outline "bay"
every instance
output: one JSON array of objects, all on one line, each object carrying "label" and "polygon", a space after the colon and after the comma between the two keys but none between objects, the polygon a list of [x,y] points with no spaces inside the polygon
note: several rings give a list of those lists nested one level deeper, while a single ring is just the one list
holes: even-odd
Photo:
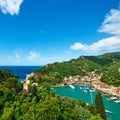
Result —
[{"label": "bay", "polygon": [[[84,101],[89,104],[92,104],[90,103],[94,104],[94,99],[97,92],[90,91],[91,88],[87,89],[86,91],[82,89],[81,89],[80,85],[74,85],[75,87],[75,89],[73,89],[68,86],[63,87],[59,87],[53,88],[53,90],[55,93],[61,95],[59,96],[64,96],[75,99],[80,99]],[[103,101],[104,103],[105,109],[110,111],[114,114],[110,114],[106,113],[107,117],[111,119],[112,120],[120,120],[120,113],[119,115],[120,109],[120,103],[116,103],[113,101],[108,99],[110,99],[110,96],[106,96],[102,94]]]}]

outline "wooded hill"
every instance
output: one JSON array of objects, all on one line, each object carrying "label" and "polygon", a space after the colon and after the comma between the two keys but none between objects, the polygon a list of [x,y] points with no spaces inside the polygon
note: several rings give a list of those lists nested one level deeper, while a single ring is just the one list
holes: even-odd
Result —
[{"label": "wooded hill", "polygon": [[86,75],[87,72],[96,71],[97,74],[103,74],[101,80],[102,81],[115,86],[120,86],[120,52],[117,52],[113,53],[109,53],[97,56],[80,56],[79,58],[70,60],[71,61],[60,62],[62,63],[56,62],[52,64],[48,64],[44,66],[41,70],[38,70],[35,72],[40,73],[38,74],[43,77],[41,77],[44,81],[45,79],[55,84],[56,83],[60,83],[64,77],[67,77],[77,75]]},{"label": "wooded hill", "polygon": [[[18,79],[17,80],[18,76],[17,74],[14,75],[12,74],[10,69],[7,68],[5,69],[0,70],[0,120],[94,120],[98,118],[98,120],[102,120],[102,119],[98,113],[96,112],[96,108],[92,105],[86,105],[86,103],[81,100],[78,100],[70,99],[66,97],[61,97],[53,92],[53,91],[50,86],[49,81],[44,81],[40,82],[40,84],[36,86],[31,84],[29,87],[29,91],[25,93],[22,90],[22,84]],[[32,82],[37,81],[36,79],[32,78]]]}]

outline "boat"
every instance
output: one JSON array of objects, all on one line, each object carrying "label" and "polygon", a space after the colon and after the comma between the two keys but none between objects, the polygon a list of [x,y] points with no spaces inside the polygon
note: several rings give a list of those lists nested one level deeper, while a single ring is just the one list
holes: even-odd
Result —
[{"label": "boat", "polygon": [[106,113],[112,114],[114,113],[108,110],[105,110]]},{"label": "boat", "polygon": [[119,98],[115,97],[111,97],[110,100],[117,100]]},{"label": "boat", "polygon": [[117,103],[120,103],[120,100],[116,100],[113,102]]},{"label": "boat", "polygon": [[91,92],[97,92],[93,89],[88,90]]},{"label": "boat", "polygon": [[85,93],[87,93],[87,90],[84,90]]},{"label": "boat", "polygon": [[76,88],[72,85],[68,85],[73,89],[74,89]]},{"label": "boat", "polygon": [[108,99],[105,99],[109,101],[110,101],[109,97]]}]

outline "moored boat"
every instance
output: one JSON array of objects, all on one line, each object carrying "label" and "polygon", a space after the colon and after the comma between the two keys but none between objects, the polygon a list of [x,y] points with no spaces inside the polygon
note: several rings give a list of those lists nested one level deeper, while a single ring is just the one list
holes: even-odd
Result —
[{"label": "moored boat", "polygon": [[84,90],[85,93],[87,93],[87,90]]},{"label": "moored boat", "polygon": [[111,97],[110,100],[117,100],[119,98],[115,97]]},{"label": "moored boat", "polygon": [[108,110],[105,110],[106,113],[112,114],[114,113]]},{"label": "moored boat", "polygon": [[73,89],[74,89],[76,88],[72,85],[68,85]]},{"label": "moored boat", "polygon": [[120,100],[116,100],[113,102],[117,103],[120,103]]}]

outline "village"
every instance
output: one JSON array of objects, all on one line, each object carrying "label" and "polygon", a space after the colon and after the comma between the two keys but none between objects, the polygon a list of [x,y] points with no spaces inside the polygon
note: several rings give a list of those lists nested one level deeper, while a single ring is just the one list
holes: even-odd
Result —
[{"label": "village", "polygon": [[[111,96],[111,100],[116,100],[116,103],[120,103],[120,87],[115,87],[111,85],[109,85],[105,83],[100,81],[101,77],[102,76],[97,74],[93,71],[88,73],[84,76],[77,75],[75,76],[71,76],[67,78],[65,77],[62,82],[62,84],[57,84],[56,87],[60,87],[67,86],[65,85],[72,87],[70,88],[75,89],[75,87],[71,84],[81,84],[85,85],[90,86],[95,90],[102,92],[104,95],[108,95]],[[23,93],[27,93],[29,91],[30,83],[32,86],[36,86],[39,84],[35,82],[32,82],[34,81],[32,80],[37,78],[37,75],[35,73],[31,73],[31,74],[26,75],[26,78],[23,84]]]}]

